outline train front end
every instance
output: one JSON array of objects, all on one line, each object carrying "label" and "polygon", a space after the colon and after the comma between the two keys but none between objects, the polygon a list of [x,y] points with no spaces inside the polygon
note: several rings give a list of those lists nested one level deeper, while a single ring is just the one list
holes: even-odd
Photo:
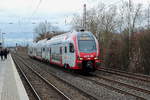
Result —
[{"label": "train front end", "polygon": [[77,36],[78,53],[77,59],[76,61],[78,62],[76,62],[78,67],[79,67],[83,70],[81,71],[88,72],[94,72],[100,65],[101,60],[99,59],[100,57],[99,45],[97,40],[94,35],[90,32],[86,32],[86,31],[84,32],[79,32]]}]

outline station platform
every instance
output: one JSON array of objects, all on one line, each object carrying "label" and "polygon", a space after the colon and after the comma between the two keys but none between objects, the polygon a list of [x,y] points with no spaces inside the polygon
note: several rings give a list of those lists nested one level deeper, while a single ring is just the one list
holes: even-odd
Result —
[{"label": "station platform", "polygon": [[28,96],[21,80],[18,73],[14,63],[10,54],[9,54],[7,59],[3,61],[0,58],[0,100],[29,100]]}]

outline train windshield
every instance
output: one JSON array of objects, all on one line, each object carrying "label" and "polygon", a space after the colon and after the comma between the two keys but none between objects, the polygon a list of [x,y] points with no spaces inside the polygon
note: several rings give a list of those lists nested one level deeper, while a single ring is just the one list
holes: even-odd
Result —
[{"label": "train windshield", "polygon": [[80,52],[84,52],[88,53],[91,52],[95,52],[96,50],[96,45],[95,40],[93,36],[93,35],[82,33],[78,35],[78,42],[79,50]]}]

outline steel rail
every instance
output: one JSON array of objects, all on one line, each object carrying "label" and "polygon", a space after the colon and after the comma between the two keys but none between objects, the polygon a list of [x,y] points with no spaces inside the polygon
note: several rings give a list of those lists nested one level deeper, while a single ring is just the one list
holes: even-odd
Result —
[{"label": "steel rail", "polygon": [[37,72],[26,64],[24,61],[19,58],[17,59],[20,59],[21,62],[34,73],[39,77],[47,84],[53,88],[55,91],[56,89],[56,93],[57,92],[61,95],[67,100],[72,100],[67,96],[60,90],[58,88],[48,81]]},{"label": "steel rail", "polygon": [[[69,83],[55,75],[51,72],[47,72],[49,73],[54,77],[59,80],[73,88],[74,88],[78,91],[80,92],[85,96],[91,99],[92,100],[96,100],[98,99],[93,96],[80,89]],[[31,64],[33,67],[35,67],[37,65]],[[21,60],[21,58],[24,59],[22,57],[18,55],[20,58]],[[29,62],[31,63],[31,61]],[[25,62],[24,61],[24,63],[25,63]],[[26,63],[26,65],[27,65],[27,64]]]},{"label": "steel rail", "polygon": [[98,71],[106,72],[109,73],[121,76],[134,79],[135,81],[135,79],[138,80],[146,82],[150,82],[150,80],[145,79],[133,76],[134,75],[130,75],[122,73],[117,72],[104,69],[98,69]]},{"label": "steel rail", "polygon": [[96,84],[99,85],[100,85],[113,90],[118,92],[122,94],[130,95],[136,97],[138,99],[143,100],[147,100],[145,98],[132,94],[122,90],[109,85],[99,82],[96,81],[88,78],[86,77],[81,76],[83,79],[91,81],[91,82]]},{"label": "steel rail", "polygon": [[116,83],[129,88],[139,91],[149,94],[150,94],[150,91],[145,89],[133,86],[125,83],[114,80],[107,78],[97,75],[96,74],[96,78],[105,80],[111,82]]},{"label": "steel rail", "polygon": [[142,74],[144,75],[136,73],[126,72],[124,71],[111,68],[107,68],[101,67],[101,69],[110,70],[121,73],[128,74],[139,77],[144,78],[150,80],[150,76],[146,75]]},{"label": "steel rail", "polygon": [[12,57],[14,62],[16,66],[16,68],[17,66],[23,76],[25,80],[33,92],[34,95],[37,100],[42,100],[35,89],[34,89],[33,85],[32,85],[27,77],[23,71],[20,66],[17,62],[17,60],[13,57]]}]

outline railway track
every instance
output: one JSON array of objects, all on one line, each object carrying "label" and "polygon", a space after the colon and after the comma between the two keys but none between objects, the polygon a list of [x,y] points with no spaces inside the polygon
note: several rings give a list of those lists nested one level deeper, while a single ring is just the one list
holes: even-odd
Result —
[{"label": "railway track", "polygon": [[136,95],[146,99],[149,99],[150,97],[150,90],[145,89],[137,87],[133,85],[126,83],[125,83],[118,81],[108,78],[101,76],[97,75],[94,77],[98,78],[96,79],[102,81],[103,79],[106,84],[108,82],[109,85],[114,85],[112,86],[117,87],[124,90],[125,90],[129,91],[127,92],[132,94],[134,93],[134,95]]},{"label": "railway track", "polygon": [[101,68],[103,69],[99,69],[97,70],[103,72],[117,75],[129,78],[136,80],[142,81],[145,82],[150,83],[150,77],[148,76],[136,74],[134,74],[127,72],[117,70],[111,69]]},{"label": "railway track", "polygon": [[[25,73],[29,73],[30,70],[33,75],[34,73],[34,79],[36,76],[36,80],[35,81],[38,82],[37,80],[37,79],[41,80],[39,82],[41,82],[39,83],[41,84],[37,83],[37,85],[41,85],[42,83],[44,85],[43,89],[45,87],[47,87],[47,90],[51,89],[52,91],[48,91],[46,92],[48,96],[50,93],[47,92],[51,92],[53,91],[54,92],[51,97],[53,97],[50,99],[57,100],[72,100],[61,91],[56,87],[48,81],[38,73],[30,67],[29,66],[24,64],[24,62],[20,60],[16,57],[13,57],[13,59],[16,65],[19,69],[24,77],[31,88],[36,99],[37,100],[45,100],[46,98],[48,99],[47,97],[42,94],[39,94],[41,93],[37,90],[41,90],[36,88],[39,86],[35,86],[34,82],[33,83],[33,79],[31,83],[31,77],[30,77]],[[26,70],[28,67],[28,71],[27,69],[28,72],[25,72],[22,67],[23,65],[26,66]],[[40,86],[38,87],[41,87],[41,89],[43,88]]]},{"label": "railway track", "polygon": [[110,70],[121,73],[125,73],[126,74],[135,76],[147,79],[148,80],[150,80],[150,76],[142,74],[135,73],[127,72],[120,70],[109,68],[100,67],[102,68],[100,69]]},{"label": "railway track", "polygon": [[150,94],[150,90],[145,89],[136,87],[132,85],[130,85],[126,83],[121,82],[111,79],[107,78],[102,76],[96,75],[96,78],[105,80],[111,82],[122,85],[129,88],[139,91],[143,92],[147,94]]},{"label": "railway track", "polygon": [[81,76],[82,78],[90,81],[94,84],[96,84],[102,86],[103,86],[109,89],[117,92],[125,95],[129,95],[134,97],[138,100],[147,100],[145,98],[140,96],[136,95],[133,93],[128,92],[119,88],[117,88],[112,85],[108,84],[95,80],[95,78],[90,78]]},{"label": "railway track", "polygon": [[[33,85],[30,83],[29,79],[27,77],[21,68],[21,66],[17,62],[15,58],[13,58],[14,62],[21,75],[22,75],[25,81],[25,80],[29,87],[30,87],[30,89],[31,90],[34,97],[32,97],[32,99],[34,98],[35,100],[41,100],[41,99],[35,89],[34,89]],[[32,95],[30,94],[30,95]],[[30,98],[31,98],[31,97]]]},{"label": "railway track", "polygon": [[[96,100],[98,99],[89,94],[80,89],[69,83],[62,79],[50,72],[49,71],[50,74],[58,80],[59,80],[64,83],[71,87],[72,88],[73,88],[78,91],[78,92],[86,97],[91,100]],[[30,63],[30,66],[32,66],[36,68],[36,65],[28,61],[24,62],[23,60],[19,55],[18,57],[22,63],[24,63],[24,65],[28,66]],[[34,72],[35,70],[31,68]],[[44,73],[46,74],[45,71]],[[70,100],[69,98],[68,100]],[[37,73],[38,73],[38,72],[37,71]],[[42,75],[41,76],[42,78]]]},{"label": "railway track", "polygon": [[[98,82],[91,79],[91,77],[90,78],[84,77],[84,76],[80,76],[82,78],[86,80],[92,81],[90,81],[97,84],[105,87],[122,94],[121,93],[127,95],[133,96],[136,97],[137,99],[140,99],[140,100],[146,100],[145,98],[133,94],[120,89],[116,88],[113,86],[102,83],[101,82]],[[126,87],[130,87],[131,88],[132,87],[132,89],[135,89],[135,90],[140,90],[139,88],[133,87],[132,86],[128,85]],[[146,91],[146,93],[150,93],[150,91],[146,91],[146,90],[145,91]],[[99,78],[100,79],[100,77],[96,76],[96,78]],[[123,85],[126,85],[122,83],[122,84],[120,83],[121,85],[123,84]],[[107,80],[109,80],[107,79]],[[114,81],[113,81],[114,82]],[[119,83],[119,82],[118,82]],[[141,89],[142,90],[142,89]],[[144,90],[143,91],[144,91]]]},{"label": "railway track", "polygon": [[[110,89],[108,90],[112,90],[125,95],[129,95],[134,97],[138,100],[146,100],[149,98],[141,96],[140,93],[142,92],[146,94],[146,95],[149,94],[150,94],[150,91],[148,90],[147,90],[133,86],[128,84],[122,83],[121,82],[110,79],[104,77],[98,76],[97,75],[93,78],[94,77],[88,77],[80,76],[80,77],[93,83],[94,84],[96,84],[104,87]],[[121,87],[125,87],[126,88],[132,89],[134,92],[129,92],[126,90],[122,89],[118,87],[113,86],[112,84],[117,84]],[[29,60],[28,62],[25,63],[31,63],[29,64],[33,66],[33,67],[37,66],[32,62],[32,64]],[[109,82],[109,84],[104,83],[99,81],[99,80],[103,80]],[[139,95],[133,93],[136,92],[138,92]],[[95,100],[93,99],[97,100],[95,99],[97,98],[92,98],[92,100]],[[89,94],[85,96],[91,96]],[[59,80],[60,78],[56,76]],[[55,76],[54,74],[53,76]]]}]

